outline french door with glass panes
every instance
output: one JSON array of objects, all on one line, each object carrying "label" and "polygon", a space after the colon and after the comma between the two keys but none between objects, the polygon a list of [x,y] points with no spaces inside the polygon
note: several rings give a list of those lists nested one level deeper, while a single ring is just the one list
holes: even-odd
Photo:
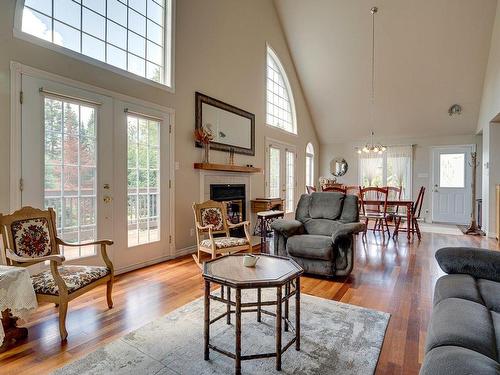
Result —
[{"label": "french door with glass panes", "polygon": [[[136,112],[125,112],[125,108],[132,107],[110,97],[53,81],[22,75],[23,100],[21,118],[21,204],[41,208],[51,207],[56,211],[58,235],[67,242],[85,242],[103,238],[115,240],[109,253],[117,271],[131,268],[169,255],[168,198],[168,127],[169,115],[162,115],[155,111],[138,107]],[[100,264],[100,258],[94,246],[62,248],[65,258],[75,263]],[[166,185],[162,179],[165,175],[167,179]],[[166,154],[162,157],[160,150]]]},{"label": "french door with glass panes", "polygon": [[169,198],[169,162],[170,147],[169,142],[169,115],[160,111],[128,103],[119,102],[115,107],[115,117],[117,124],[115,128],[115,160],[125,160],[124,167],[115,169],[115,195],[123,197],[120,205],[115,204],[115,227],[127,229],[125,234],[116,237],[115,243],[121,250],[121,259],[117,259],[118,266],[124,268],[128,267],[132,264],[138,264],[155,261],[169,255],[171,239],[169,228],[169,219],[170,205]]},{"label": "french door with glass panes", "polygon": [[280,198],[284,199],[285,205],[285,211],[288,213],[295,211],[296,201],[296,189],[297,185],[296,170],[297,153],[294,146],[268,139],[266,141],[266,193],[268,198]]}]

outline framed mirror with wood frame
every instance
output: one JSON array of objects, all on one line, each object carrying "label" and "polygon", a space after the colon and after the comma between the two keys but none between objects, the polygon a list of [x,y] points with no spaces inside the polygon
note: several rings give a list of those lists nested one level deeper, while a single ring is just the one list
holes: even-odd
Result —
[{"label": "framed mirror with wood frame", "polygon": [[[210,148],[214,150],[225,151],[229,151],[233,149],[235,153],[255,156],[255,115],[249,112],[198,92],[195,92],[195,125],[196,129],[203,128],[208,129],[213,134],[213,140],[210,144]],[[196,147],[202,147],[201,143],[195,142]]]}]

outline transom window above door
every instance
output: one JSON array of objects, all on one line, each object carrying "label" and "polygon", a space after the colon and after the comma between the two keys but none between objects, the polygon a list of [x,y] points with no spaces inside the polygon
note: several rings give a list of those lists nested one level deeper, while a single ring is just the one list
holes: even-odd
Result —
[{"label": "transom window above door", "polygon": [[138,76],[171,87],[171,38],[172,0],[24,0],[20,29],[24,35],[29,35],[93,59],[84,61],[101,62]]},{"label": "transom window above door", "polygon": [[275,52],[268,45],[267,50],[267,58],[266,99],[266,123],[270,126],[278,128],[290,133],[297,134],[295,110],[291,88],[285,71]]}]

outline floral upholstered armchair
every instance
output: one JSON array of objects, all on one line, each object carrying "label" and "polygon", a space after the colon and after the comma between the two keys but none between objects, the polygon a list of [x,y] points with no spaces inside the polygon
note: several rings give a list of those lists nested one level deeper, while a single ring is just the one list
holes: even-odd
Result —
[{"label": "floral upholstered armchair", "polygon": [[[227,218],[227,208],[225,203],[210,200],[200,204],[193,203],[193,208],[195,219],[197,243],[197,253],[192,255],[197,264],[201,267],[201,252],[210,254],[212,259],[221,254],[228,254],[246,250],[252,251],[252,247],[249,232],[249,227],[250,223],[246,221],[234,224],[230,223]],[[231,237],[229,230],[238,227],[244,227],[245,237],[241,238],[237,237]],[[223,235],[218,237],[219,233]]]},{"label": "floral upholstered armchair", "polygon": [[[112,292],[114,273],[113,265],[107,255],[106,248],[114,243],[109,240],[103,240],[81,244],[67,243],[57,237],[55,212],[52,208],[41,210],[30,207],[24,207],[9,215],[0,215],[0,233],[2,234],[5,256],[8,265],[25,267],[46,261],[50,261],[50,269],[32,276],[32,283],[39,302],[52,302],[59,306],[59,328],[62,341],[66,340],[68,335],[65,324],[68,306],[68,302],[101,284],[107,284],[107,303],[109,308],[113,307]],[[100,245],[101,255],[105,264],[104,267],[94,266],[62,265],[65,260],[64,256],[60,254],[59,246],[73,246]]]}]

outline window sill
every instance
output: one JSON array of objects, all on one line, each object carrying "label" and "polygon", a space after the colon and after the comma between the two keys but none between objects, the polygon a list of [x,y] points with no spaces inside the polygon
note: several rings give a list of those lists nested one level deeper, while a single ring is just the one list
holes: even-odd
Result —
[{"label": "window sill", "polygon": [[14,27],[13,32],[14,37],[28,42],[60,53],[78,60],[98,67],[137,81],[141,82],[147,85],[160,89],[169,93],[175,93],[175,89],[174,85],[170,86],[156,82],[111,65],[101,61],[66,48],[26,33]]},{"label": "window sill", "polygon": [[271,125],[266,122],[266,126],[281,133],[286,134],[292,136],[298,137],[298,136],[297,132],[291,132],[281,128],[277,127],[273,125]]}]

